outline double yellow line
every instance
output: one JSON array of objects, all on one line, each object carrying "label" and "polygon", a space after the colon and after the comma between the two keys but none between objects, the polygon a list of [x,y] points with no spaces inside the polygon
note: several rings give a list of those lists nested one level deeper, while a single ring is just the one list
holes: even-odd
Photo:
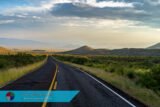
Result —
[{"label": "double yellow line", "polygon": [[44,101],[41,107],[46,107],[47,105],[47,101],[51,91],[53,88],[55,90],[57,86],[56,75],[57,77],[58,69],[58,65],[56,63],[56,70],[53,78],[50,86],[48,90],[48,92]]}]

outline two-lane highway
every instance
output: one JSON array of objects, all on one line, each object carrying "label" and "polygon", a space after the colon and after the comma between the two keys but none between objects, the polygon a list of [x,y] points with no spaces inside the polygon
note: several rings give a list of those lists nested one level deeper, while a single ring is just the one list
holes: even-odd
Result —
[{"label": "two-lane highway", "polygon": [[54,63],[57,63],[59,66],[59,71],[57,77],[58,84],[57,85],[57,90],[80,90],[80,92],[78,96],[70,103],[55,103],[49,104],[49,106],[54,107],[143,107],[144,105],[134,101],[130,101],[126,98],[122,96],[115,91],[110,88],[94,77],[89,74],[79,70],[79,69],[76,68],[58,61],[57,62],[54,58]]},{"label": "two-lane highway", "polygon": [[103,83],[92,76],[64,63],[57,61],[51,57],[49,57],[46,64],[44,66],[37,70],[25,76],[6,86],[1,89],[2,90],[55,90],[53,89],[60,90],[79,90],[80,92],[72,101],[71,103],[23,103],[17,104],[19,103],[1,104],[0,103],[0,107],[51,107],[140,107],[144,106],[144,105],[134,101],[129,101],[131,100],[126,97],[121,95]]}]

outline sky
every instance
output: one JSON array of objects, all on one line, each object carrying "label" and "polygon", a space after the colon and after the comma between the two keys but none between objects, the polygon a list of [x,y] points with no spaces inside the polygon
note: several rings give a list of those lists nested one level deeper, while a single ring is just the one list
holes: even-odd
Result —
[{"label": "sky", "polygon": [[88,45],[95,48],[106,48],[110,49],[125,48],[144,48],[154,44],[160,42],[160,0],[0,0],[0,38],[12,38],[37,41],[48,43],[50,48],[72,49],[84,45]]}]

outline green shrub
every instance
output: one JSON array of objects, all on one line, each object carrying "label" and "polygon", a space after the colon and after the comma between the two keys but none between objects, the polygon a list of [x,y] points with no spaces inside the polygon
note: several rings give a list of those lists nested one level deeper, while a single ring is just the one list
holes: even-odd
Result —
[{"label": "green shrub", "polygon": [[135,72],[133,69],[128,69],[127,73],[126,74],[129,79],[134,79],[136,77]]},{"label": "green shrub", "polygon": [[93,63],[85,63],[85,65],[90,67],[94,66]]},{"label": "green shrub", "polygon": [[37,62],[42,60],[46,57],[44,56],[33,56],[29,54],[21,53],[19,53],[15,55],[7,55],[3,56],[5,55],[0,55],[0,69],[5,69],[13,67],[19,67],[34,63],[35,62]]},{"label": "green shrub", "polygon": [[141,85],[151,89],[155,91],[160,91],[160,65],[155,65],[155,66],[151,68],[151,71],[146,73],[142,75],[141,76],[140,81],[139,79],[139,84],[141,84]]},{"label": "green shrub", "polygon": [[115,69],[116,71],[115,72],[120,75],[124,75],[124,68],[122,66],[118,65],[117,66]]},{"label": "green shrub", "polygon": [[106,67],[105,71],[109,72],[114,73],[116,70],[114,65],[110,65]]},{"label": "green shrub", "polygon": [[[116,74],[126,77],[130,79],[135,83],[137,83],[143,87],[146,87],[155,91],[160,90],[160,65],[158,65],[160,62],[160,57],[152,57],[134,56],[91,56],[69,55],[53,55],[57,58],[63,61],[66,61],[82,65],[91,66],[89,67],[99,68],[104,70],[107,72],[115,73]],[[136,71],[141,71],[139,70],[143,70],[148,72],[139,72],[139,73]]]},{"label": "green shrub", "polygon": [[84,57],[79,57],[72,59],[72,62],[77,64],[81,64],[84,65],[87,61],[88,63],[88,59]]},{"label": "green shrub", "polygon": [[0,69],[2,69],[6,67],[7,67],[8,64],[6,63],[8,63],[7,60],[4,59],[0,59]]}]

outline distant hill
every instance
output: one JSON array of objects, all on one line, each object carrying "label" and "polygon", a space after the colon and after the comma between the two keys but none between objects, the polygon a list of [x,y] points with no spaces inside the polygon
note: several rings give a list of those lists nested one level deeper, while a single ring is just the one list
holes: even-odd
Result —
[{"label": "distant hill", "polygon": [[147,48],[148,49],[160,49],[160,43],[158,43],[154,45]]},{"label": "distant hill", "polygon": [[31,50],[34,52],[46,52],[46,50]]},{"label": "distant hill", "polygon": [[35,53],[42,54],[45,53],[43,54],[48,53],[46,50],[43,50],[37,49],[38,50],[33,50],[30,52]]},{"label": "distant hill", "polygon": [[145,49],[139,48],[141,49],[132,48],[116,49],[112,50],[104,49],[94,49],[88,46],[82,46],[82,47],[69,51],[59,53],[62,54],[67,54],[82,55],[108,55],[123,56],[160,56],[160,49]]},{"label": "distant hill", "polygon": [[104,49],[95,49],[88,46],[83,46],[81,47],[70,51],[62,52],[64,54],[90,54],[94,55],[99,54],[106,54],[108,50]]},{"label": "distant hill", "polygon": [[7,54],[11,51],[3,47],[0,47],[0,54]]},{"label": "distant hill", "polygon": [[63,53],[65,53],[68,54],[66,53],[73,54],[84,54],[85,53],[86,54],[92,52],[94,49],[88,46],[82,46],[82,47],[72,50],[65,52]]}]

